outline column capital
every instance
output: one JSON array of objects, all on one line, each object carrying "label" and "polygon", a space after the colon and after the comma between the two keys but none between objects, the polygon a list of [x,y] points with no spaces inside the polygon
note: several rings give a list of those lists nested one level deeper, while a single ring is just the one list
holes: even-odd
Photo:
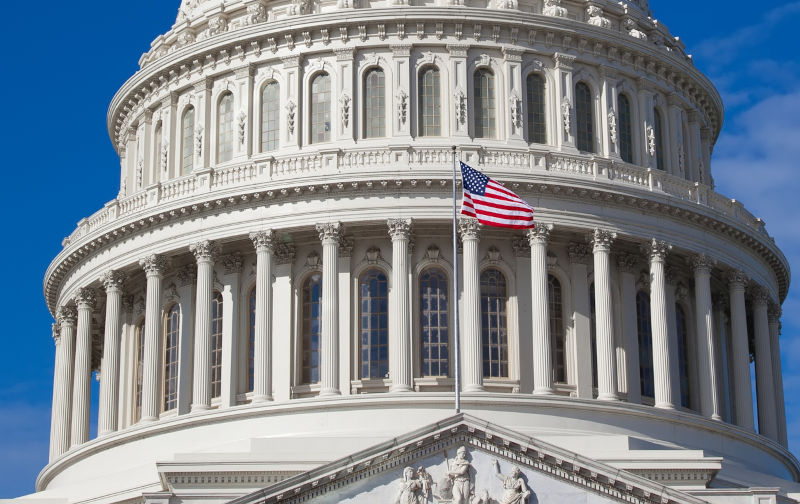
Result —
[{"label": "column capital", "polygon": [[316,224],[316,230],[319,234],[319,237],[323,244],[339,244],[342,234],[342,225],[338,222],[332,222],[330,223]]},{"label": "column capital", "polygon": [[392,241],[403,239],[409,239],[411,233],[412,219],[408,218],[389,218],[387,223]]},{"label": "column capital", "polygon": [[196,264],[189,264],[180,268],[177,272],[177,279],[180,285],[183,286],[194,284],[197,278],[197,268]]},{"label": "column capital", "polygon": [[462,239],[462,240],[469,239],[478,239],[482,226],[477,219],[470,217],[459,217],[457,223],[458,227],[458,231]]},{"label": "column capital", "polygon": [[748,290],[750,290],[749,294],[755,306],[760,305],[768,306],[768,304],[772,302],[772,300],[768,290],[764,288],[757,284],[755,284]]},{"label": "column capital", "polygon": [[743,271],[738,269],[730,271],[725,275],[728,283],[731,288],[745,289],[744,288],[749,279]]},{"label": "column capital", "polygon": [[133,295],[122,296],[121,305],[123,310],[128,313],[133,314],[134,310],[134,305],[135,303]]},{"label": "column capital", "polygon": [[102,275],[100,279],[106,291],[121,291],[124,283],[127,277],[125,273],[115,270],[109,270]]},{"label": "column capital", "polygon": [[[342,236],[340,240],[338,254],[340,258],[348,258],[352,256],[352,252],[354,247],[354,240],[352,236]],[[409,243],[410,248],[412,243]]]},{"label": "column capital", "polygon": [[673,246],[662,240],[653,239],[642,246],[643,252],[647,254],[651,262],[654,261],[658,261],[663,262]]},{"label": "column capital", "polygon": [[71,326],[75,327],[77,320],[77,311],[74,305],[63,305],[58,309],[56,317],[59,325],[64,326],[64,325]]},{"label": "column capital", "polygon": [[55,322],[51,324],[51,326],[52,336],[56,345],[60,344],[60,325],[56,322]]},{"label": "column capital", "polygon": [[588,244],[579,242],[570,242],[568,246],[569,263],[582,264],[588,264],[590,261],[591,250]]},{"label": "column capital", "polygon": [[780,305],[771,301],[768,306],[768,319],[770,324],[775,324],[779,323],[782,315],[782,309]]},{"label": "column capital", "polygon": [[220,261],[223,267],[224,274],[230,274],[242,272],[243,262],[242,256],[240,252],[234,252],[221,257]]},{"label": "column capital", "polygon": [[664,275],[666,284],[671,285],[676,285],[677,279],[678,281],[678,276],[679,270],[673,266],[667,264],[664,269]]},{"label": "column capital", "polygon": [[94,309],[96,302],[96,294],[93,288],[79,288],[75,296],[75,301],[78,309]]},{"label": "column capital", "polygon": [[528,230],[527,235],[530,245],[539,244],[546,245],[549,241],[551,232],[554,228],[553,224],[549,223],[539,223],[536,227]]},{"label": "column capital", "polygon": [[275,248],[275,240],[274,233],[272,229],[260,231],[250,233],[249,237],[255,247],[257,252],[273,252]]},{"label": "column capital", "polygon": [[617,236],[616,232],[595,228],[592,233],[591,238],[591,244],[592,242],[594,252],[602,251],[609,252],[613,243]]},{"label": "column capital", "polygon": [[515,257],[525,257],[530,258],[531,254],[530,245],[526,237],[522,236],[517,236],[512,239],[512,246],[513,252]]},{"label": "column capital", "polygon": [[617,253],[616,258],[618,269],[623,272],[632,273],[636,265],[639,261],[639,256],[635,254],[626,253]]},{"label": "column capital", "polygon": [[692,256],[691,261],[692,267],[695,274],[710,274],[712,271],[717,261],[703,253]]},{"label": "column capital", "polygon": [[290,264],[294,261],[295,257],[295,248],[292,244],[286,243],[278,243],[275,249],[275,260],[276,264]]},{"label": "column capital", "polygon": [[195,257],[198,262],[213,262],[219,254],[220,249],[216,242],[209,240],[203,240],[198,242],[194,243],[189,246],[189,250]]},{"label": "column capital", "polygon": [[161,255],[153,254],[139,260],[139,264],[144,270],[147,276],[163,276],[168,266],[169,262],[167,258]]}]

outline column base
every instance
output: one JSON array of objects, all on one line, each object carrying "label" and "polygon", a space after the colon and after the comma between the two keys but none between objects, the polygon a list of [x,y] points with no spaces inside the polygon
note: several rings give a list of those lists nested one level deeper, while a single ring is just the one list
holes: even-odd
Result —
[{"label": "column base", "polygon": [[597,399],[603,401],[612,401],[612,402],[616,401],[620,401],[620,399],[617,394],[609,393],[604,393],[598,395]]},{"label": "column base", "polygon": [[256,403],[262,403],[269,402],[273,401],[273,397],[270,395],[260,395],[258,396],[253,396],[251,400],[251,403],[255,404]]},{"label": "column base", "polygon": [[481,392],[485,392],[485,388],[481,385],[474,384],[472,385],[467,385],[462,388],[462,392],[464,393]]},{"label": "column base", "polygon": [[663,402],[665,403],[656,403],[654,407],[661,409],[676,410],[675,406],[671,403]]},{"label": "column base", "polygon": [[533,395],[539,396],[546,395],[554,395],[555,393],[554,389],[550,388],[539,388],[541,389],[536,389],[533,391]]},{"label": "column base", "polygon": [[723,420],[721,416],[717,414],[713,414],[710,418],[714,421],[718,421],[722,422]]},{"label": "column base", "polygon": [[322,389],[319,394],[320,397],[338,396],[342,395],[339,389],[332,388],[330,389]]},{"label": "column base", "polygon": [[211,409],[210,405],[198,404],[192,404],[191,409],[191,413],[195,413],[209,410]]},{"label": "column base", "polygon": [[389,391],[392,392],[413,392],[414,390],[411,386],[403,384],[404,385],[391,385]]},{"label": "column base", "polygon": [[149,423],[156,422],[158,419],[158,417],[143,417],[139,419],[140,420],[133,425],[137,425],[135,424]]}]

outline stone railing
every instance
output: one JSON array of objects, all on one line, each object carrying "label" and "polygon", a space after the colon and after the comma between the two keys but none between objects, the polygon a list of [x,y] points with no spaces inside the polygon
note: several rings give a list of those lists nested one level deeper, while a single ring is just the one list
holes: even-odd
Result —
[{"label": "stone railing", "polygon": [[[281,185],[294,183],[306,178],[358,176],[386,173],[387,177],[439,176],[452,171],[452,150],[448,147],[429,147],[415,148],[405,146],[374,149],[323,150],[295,155],[262,158],[216,168],[209,168],[175,179],[155,184],[136,193],[110,202],[102,209],[79,223],[77,228],[64,242],[65,246],[122,218],[153,208],[161,204],[217,192],[276,184]],[[610,184],[609,189],[624,191],[631,189],[665,195],[716,211],[734,220],[747,229],[768,237],[763,221],[755,217],[739,202],[716,193],[709,186],[670,175],[660,171],[596,157],[551,152],[475,149],[464,147],[459,156],[499,178],[546,177],[547,173],[594,183]]]}]

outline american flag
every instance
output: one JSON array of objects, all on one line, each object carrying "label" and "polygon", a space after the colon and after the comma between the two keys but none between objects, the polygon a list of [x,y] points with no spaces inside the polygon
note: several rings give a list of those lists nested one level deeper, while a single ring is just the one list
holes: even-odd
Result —
[{"label": "american flag", "polygon": [[463,196],[461,210],[461,214],[466,216],[475,217],[483,224],[491,226],[519,229],[534,228],[533,208],[520,198],[516,194],[482,173],[461,162],[460,165],[463,183]]}]

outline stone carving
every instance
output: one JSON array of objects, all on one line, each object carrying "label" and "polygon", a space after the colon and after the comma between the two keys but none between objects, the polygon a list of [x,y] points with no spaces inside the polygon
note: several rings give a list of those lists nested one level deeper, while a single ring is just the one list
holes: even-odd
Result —
[{"label": "stone carving", "polygon": [[62,305],[58,310],[56,316],[58,322],[61,326],[65,325],[69,325],[74,326],[77,321],[77,311],[74,305]]},{"label": "stone carving", "polygon": [[530,246],[528,241],[526,237],[522,236],[517,236],[512,239],[512,249],[515,257],[530,257]]},{"label": "stone carving", "polygon": [[203,126],[201,125],[196,128],[195,134],[195,153],[198,158],[202,156],[203,148]]},{"label": "stone carving", "polygon": [[221,261],[223,269],[225,275],[232,274],[242,272],[243,262],[242,256],[240,252],[233,252],[222,257]]},{"label": "stone carving", "polygon": [[[451,490],[452,499],[449,502],[453,504],[470,504],[471,498],[473,491],[470,471],[472,466],[467,459],[467,452],[465,447],[461,446],[457,450],[455,458],[448,461],[445,452],[445,458],[447,463],[448,477],[452,483]],[[440,493],[439,500],[441,502],[443,497]]]},{"label": "stone carving", "polygon": [[568,245],[568,252],[570,263],[584,264],[588,264],[593,251],[588,244],[579,242],[570,242]]},{"label": "stone carving", "polygon": [[485,258],[485,260],[491,264],[498,264],[502,259],[500,250],[496,247],[492,245],[487,251]]},{"label": "stone carving", "polygon": [[544,2],[543,15],[547,16],[558,17],[567,17],[567,9],[561,6],[561,0],[545,0]]},{"label": "stone carving", "polygon": [[426,501],[422,493],[422,483],[416,476],[414,469],[411,467],[406,467],[403,472],[403,477],[402,486],[399,495],[395,500],[395,504],[422,504]]},{"label": "stone carving", "polygon": [[238,117],[238,137],[240,145],[244,145],[246,136],[247,114],[243,111],[241,111]]},{"label": "stone carving", "polygon": [[459,217],[457,225],[458,225],[458,232],[462,239],[471,239],[469,238],[477,239],[482,226],[477,219],[470,217]]},{"label": "stone carving", "polygon": [[375,264],[382,259],[381,250],[377,247],[373,246],[368,248],[365,254],[365,260],[370,264]]},{"label": "stone carving", "polygon": [[265,5],[258,1],[247,6],[247,14],[245,20],[245,24],[252,25],[268,21],[267,10]]},{"label": "stone carving", "polygon": [[315,251],[311,251],[307,256],[305,266],[308,268],[318,268],[321,263],[319,254]]},{"label": "stone carving", "polygon": [[679,144],[678,149],[678,161],[680,173],[683,174],[685,170],[685,152],[683,144]]},{"label": "stone carving", "polygon": [[549,241],[550,235],[554,227],[552,224],[539,223],[536,227],[527,231],[527,235],[529,242],[531,246],[536,243],[541,243],[545,244]]},{"label": "stone carving", "polygon": [[595,250],[602,250],[609,251],[613,242],[618,235],[614,232],[597,228],[594,228],[592,235],[592,243]]},{"label": "stone carving", "polygon": [[387,222],[390,237],[394,240],[399,239],[408,239],[410,235],[411,231],[412,220],[407,218],[390,218]]},{"label": "stone carving", "polygon": [[351,236],[342,236],[340,240],[338,252],[338,257],[351,257],[354,246],[354,238]]},{"label": "stone carving", "polygon": [[643,252],[647,254],[651,261],[657,260],[660,261],[664,261],[667,255],[672,248],[672,246],[663,241],[658,240],[654,238],[651,242],[643,245]]},{"label": "stone carving", "polygon": [[639,30],[636,22],[632,19],[629,18],[624,21],[623,26],[628,32],[631,37],[646,41],[648,37],[645,33]]},{"label": "stone carving", "polygon": [[347,128],[349,124],[350,110],[351,98],[347,93],[343,93],[339,98],[339,102],[341,109],[341,120],[342,128]]},{"label": "stone carving", "polygon": [[213,16],[208,22],[207,36],[211,37],[228,31],[228,20],[224,15],[220,14],[219,15]]},{"label": "stone carving", "polygon": [[139,190],[143,187],[143,160],[139,159],[137,164],[136,177],[136,185]]},{"label": "stone carving", "polygon": [[332,223],[317,224],[316,227],[320,239],[323,243],[330,242],[338,244],[340,240],[343,230],[341,224],[338,222],[330,222]]},{"label": "stone carving", "polygon": [[176,47],[179,48],[186,46],[192,43],[196,40],[194,33],[187,29],[181,32],[178,36],[176,44]]},{"label": "stone carving", "polygon": [[120,271],[114,270],[109,270],[104,273],[100,279],[106,291],[113,290],[121,290],[126,279],[126,274]]},{"label": "stone carving", "polygon": [[608,111],[608,118],[609,136],[612,143],[615,144],[617,143],[617,120],[615,112],[613,108]]},{"label": "stone carving", "polygon": [[177,270],[177,279],[180,285],[183,286],[190,285],[195,283],[197,278],[197,269],[196,264],[189,264]]},{"label": "stone carving", "polygon": [[509,99],[510,110],[512,123],[515,127],[520,128],[522,127],[522,100],[516,95],[512,95]]},{"label": "stone carving", "polygon": [[[500,504],[525,504],[531,493],[522,477],[520,468],[515,466],[510,475],[503,475],[500,471],[499,461],[495,459],[493,463],[495,469],[496,477],[503,482],[503,495],[499,500]],[[487,499],[485,502],[489,502]]]},{"label": "stone carving", "polygon": [[296,105],[293,100],[289,100],[286,106],[287,116],[287,127],[289,134],[293,135],[295,130],[295,123]]},{"label": "stone carving", "polygon": [[275,247],[275,239],[273,230],[270,229],[263,231],[249,233],[249,237],[252,241],[257,251],[267,250],[268,251],[273,251]]},{"label": "stone carving", "polygon": [[295,257],[296,250],[293,244],[287,243],[279,243],[275,249],[275,263],[279,265],[282,264],[290,264],[294,261]]},{"label": "stone carving", "polygon": [[306,14],[311,12],[311,6],[309,0],[294,0],[289,7],[288,11],[289,15],[297,15]]},{"label": "stone carving", "polygon": [[741,270],[736,269],[731,271],[727,273],[726,278],[728,283],[733,287],[743,288],[748,281],[749,280],[746,274]]},{"label": "stone carving", "polygon": [[454,106],[456,119],[459,124],[464,124],[466,120],[466,96],[463,90],[457,90],[454,94]]},{"label": "stone carving", "polygon": [[162,146],[160,154],[160,166],[162,171],[166,172],[168,168],[169,144],[167,141]]},{"label": "stone carving", "polygon": [[97,298],[94,289],[90,288],[79,288],[75,296],[75,302],[78,308],[83,308],[92,309],[96,306]]},{"label": "stone carving", "polygon": [[204,240],[192,244],[189,246],[189,250],[195,257],[198,262],[204,261],[213,262],[219,253],[219,247],[214,241],[208,240]]},{"label": "stone carving", "polygon": [[397,99],[397,114],[400,124],[405,124],[407,119],[408,105],[408,94],[404,89],[400,89],[397,93],[396,97]]},{"label": "stone carving", "polygon": [[426,251],[425,258],[429,260],[434,262],[438,262],[440,257],[441,252],[438,246],[434,245],[430,245]]},{"label": "stone carving", "polygon": [[140,265],[148,276],[153,275],[162,276],[168,266],[169,262],[167,258],[163,256],[155,254],[153,254],[139,260]]},{"label": "stone carving", "polygon": [[646,129],[646,134],[648,150],[650,157],[655,157],[656,153],[656,141],[654,129],[652,125],[648,125]]},{"label": "stone carving", "polygon": [[566,135],[569,136],[571,131],[571,103],[568,97],[564,97],[561,103],[561,110],[563,127]]},{"label": "stone carving", "polygon": [[601,8],[596,6],[591,5],[586,8],[587,18],[587,23],[604,28],[610,28],[611,24],[610,20],[603,16],[603,12]]},{"label": "stone carving", "polygon": [[709,274],[711,273],[715,265],[716,261],[712,258],[705,254],[699,254],[691,257],[691,263],[694,271]]}]

